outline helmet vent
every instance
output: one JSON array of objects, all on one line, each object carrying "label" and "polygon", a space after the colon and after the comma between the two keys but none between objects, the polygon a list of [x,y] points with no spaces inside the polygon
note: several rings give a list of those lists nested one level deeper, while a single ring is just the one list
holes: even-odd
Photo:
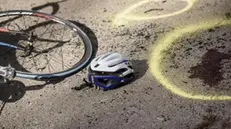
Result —
[{"label": "helmet vent", "polygon": [[97,64],[93,67],[98,67],[100,65],[98,64]]},{"label": "helmet vent", "polygon": [[120,74],[128,70],[125,68],[123,68],[118,70],[115,72]]},{"label": "helmet vent", "polygon": [[133,69],[133,67],[131,65],[127,67],[129,67],[129,68]]},{"label": "helmet vent", "polygon": [[123,77],[128,78],[132,78],[134,75],[134,73],[131,73],[125,76]]},{"label": "helmet vent", "polygon": [[125,63],[127,63],[127,60],[122,60],[124,61],[111,65],[107,66],[109,67],[113,67],[120,64]]}]

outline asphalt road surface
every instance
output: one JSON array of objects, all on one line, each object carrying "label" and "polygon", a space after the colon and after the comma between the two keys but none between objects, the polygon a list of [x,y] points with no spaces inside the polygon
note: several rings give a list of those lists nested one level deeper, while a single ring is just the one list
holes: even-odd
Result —
[{"label": "asphalt road surface", "polygon": [[135,80],[129,84],[114,90],[104,91],[91,88],[87,88],[77,91],[70,89],[73,87],[79,86],[83,83],[82,79],[86,76],[86,69],[58,83],[43,85],[43,82],[38,82],[30,80],[18,79],[14,80],[11,84],[1,84],[0,91],[0,129],[7,129],[84,129],[88,128],[97,129],[139,129],[143,128],[148,129],[231,129],[231,96],[231,85],[230,81],[231,59],[231,4],[230,0],[113,0],[68,0],[64,1],[48,0],[0,0],[0,10],[13,10],[17,9],[30,10],[32,9],[52,14],[73,21],[83,24],[93,33],[93,40],[98,42],[98,48],[97,55],[112,51],[117,51],[128,57],[132,62],[136,71]]}]

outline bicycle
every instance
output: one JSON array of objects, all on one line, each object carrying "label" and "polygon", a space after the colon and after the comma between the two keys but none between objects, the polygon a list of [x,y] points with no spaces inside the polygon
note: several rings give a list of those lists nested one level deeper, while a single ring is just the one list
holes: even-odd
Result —
[{"label": "bicycle", "polygon": [[[29,79],[42,80],[48,80],[60,78],[64,78],[72,75],[78,72],[86,67],[91,60],[93,55],[93,47],[92,43],[90,39],[84,31],[72,23],[59,17],[45,13],[36,11],[24,10],[11,10],[0,12],[0,59],[2,59],[0,65],[0,77],[4,77],[4,82],[8,82],[16,77]],[[77,51],[75,50],[81,50],[85,50],[82,53]],[[58,51],[65,52],[60,54],[60,53],[57,54]],[[71,33],[66,33],[67,29]],[[45,30],[41,27],[47,27]],[[52,31],[47,29],[55,29]],[[82,56],[77,56],[81,53]],[[61,57],[61,60],[56,57]],[[60,24],[61,28],[57,26]],[[80,61],[73,61],[78,59]],[[32,23],[28,23],[29,20]]]}]

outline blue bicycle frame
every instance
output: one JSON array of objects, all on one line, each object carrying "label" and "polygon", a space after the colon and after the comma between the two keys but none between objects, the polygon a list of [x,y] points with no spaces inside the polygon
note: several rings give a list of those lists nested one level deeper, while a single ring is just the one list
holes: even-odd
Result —
[{"label": "blue bicycle frame", "polygon": [[0,45],[3,46],[9,47],[13,48],[18,49],[18,46],[17,46],[10,44],[2,42],[0,42]]}]

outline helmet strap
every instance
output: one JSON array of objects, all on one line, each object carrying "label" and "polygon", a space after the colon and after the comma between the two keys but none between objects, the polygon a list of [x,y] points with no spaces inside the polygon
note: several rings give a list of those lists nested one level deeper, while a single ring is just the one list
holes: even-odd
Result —
[{"label": "helmet strap", "polygon": [[80,90],[86,87],[92,88],[93,87],[94,87],[91,82],[88,82],[84,77],[83,82],[84,80],[85,84],[80,86],[81,87],[74,87],[70,89],[76,90]]},{"label": "helmet strap", "polygon": [[92,85],[92,83],[87,81],[85,77],[83,80],[87,85]]}]

